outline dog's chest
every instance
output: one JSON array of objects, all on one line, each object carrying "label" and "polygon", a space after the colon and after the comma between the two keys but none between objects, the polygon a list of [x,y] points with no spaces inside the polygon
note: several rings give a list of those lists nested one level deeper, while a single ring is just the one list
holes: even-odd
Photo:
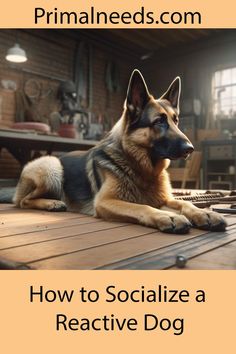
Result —
[{"label": "dog's chest", "polygon": [[163,205],[165,198],[165,194],[163,194],[164,188],[163,181],[154,179],[149,181],[144,181],[138,176],[135,178],[124,178],[120,183],[118,187],[117,194],[118,192],[118,198],[130,202],[140,204],[144,204],[156,207]]}]

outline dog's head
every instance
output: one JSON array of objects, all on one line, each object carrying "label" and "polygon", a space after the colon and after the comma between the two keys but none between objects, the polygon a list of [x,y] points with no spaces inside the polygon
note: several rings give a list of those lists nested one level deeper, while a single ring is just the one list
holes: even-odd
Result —
[{"label": "dog's head", "polygon": [[125,105],[125,136],[134,144],[148,149],[151,159],[154,164],[161,159],[172,159],[185,158],[193,152],[194,148],[189,140],[178,127],[179,117],[179,100],[181,88],[181,82],[179,76],[172,82],[168,89],[159,99],[155,99],[150,94],[143,77],[138,70],[134,70],[130,78]]}]

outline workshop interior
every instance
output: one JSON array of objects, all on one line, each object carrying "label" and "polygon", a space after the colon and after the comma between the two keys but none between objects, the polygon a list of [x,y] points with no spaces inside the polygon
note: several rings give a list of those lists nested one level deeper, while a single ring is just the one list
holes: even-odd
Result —
[{"label": "workshop interior", "polygon": [[[193,30],[186,29],[172,30],[136,30],[0,30],[0,126],[1,132],[44,135],[52,139],[56,136],[80,140],[100,141],[121,116],[129,78],[133,69],[138,68],[143,74],[151,92],[156,98],[164,92],[175,77],[180,76],[182,81],[180,126],[196,147],[191,161],[177,161],[171,164],[170,172],[174,186],[183,188],[214,189],[231,190],[236,188],[235,166],[236,108],[236,31],[232,30],[203,29]],[[14,151],[10,152],[2,145],[0,156],[0,185],[14,182],[19,176],[22,165],[42,152],[27,146],[27,151],[11,146]],[[42,151],[44,143],[40,142]],[[58,153],[53,150],[49,153]]]},{"label": "workshop interior", "polygon": [[[0,29],[0,188],[9,188],[16,185],[23,167],[28,161],[47,154],[59,156],[68,151],[77,150],[85,151],[92,147],[105,136],[121,116],[130,75],[135,68],[141,71],[154,97],[160,97],[177,75],[181,78],[180,117],[179,124],[181,129],[196,147],[190,158],[172,161],[168,170],[176,198],[189,200],[201,207],[211,207],[214,203],[215,211],[222,207],[223,212],[230,214],[236,213],[236,47],[236,30],[226,29],[96,29]],[[148,269],[154,267],[155,261],[147,262],[136,252],[126,257],[127,263],[122,259],[117,259],[117,269]],[[2,256],[24,264],[37,263],[39,268],[63,268],[62,263],[54,263],[56,257],[43,256],[30,260],[14,258],[3,252]],[[114,260],[103,263],[89,264],[72,260],[71,268],[85,268],[113,269]],[[164,255],[158,248],[158,253],[149,257],[162,257],[162,268],[177,267],[175,262],[165,264]],[[223,262],[219,268],[236,268],[235,259],[232,263]],[[22,233],[34,231],[23,225]],[[153,247],[144,249],[142,253],[153,252]],[[11,233],[3,233],[4,236],[16,234],[15,228]],[[46,265],[40,260],[47,257]],[[197,269],[201,268],[200,261],[196,265]],[[203,250],[199,254],[206,251],[202,243]]]}]

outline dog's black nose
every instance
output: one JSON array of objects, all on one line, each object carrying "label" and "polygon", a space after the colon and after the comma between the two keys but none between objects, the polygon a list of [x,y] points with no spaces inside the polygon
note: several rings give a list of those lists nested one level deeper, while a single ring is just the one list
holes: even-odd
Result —
[{"label": "dog's black nose", "polygon": [[185,157],[186,157],[194,151],[194,149],[193,145],[189,142],[184,142],[181,147],[182,156]]}]

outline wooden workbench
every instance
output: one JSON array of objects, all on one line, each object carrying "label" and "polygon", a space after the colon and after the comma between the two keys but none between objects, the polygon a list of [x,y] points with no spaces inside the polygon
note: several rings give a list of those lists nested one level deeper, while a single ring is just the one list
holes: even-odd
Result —
[{"label": "wooden workbench", "polygon": [[38,133],[28,133],[20,131],[6,131],[0,129],[0,148],[6,148],[20,163],[23,166],[32,159],[31,155],[32,151],[46,151],[47,154],[52,154],[52,152],[69,152],[75,150],[87,151],[89,149],[93,147],[97,144],[97,141],[85,140],[81,140],[61,137],[59,136],[36,134]]},{"label": "wooden workbench", "polygon": [[2,268],[63,269],[175,269],[176,255],[183,254],[188,260],[186,269],[236,269],[236,216],[229,215],[227,219],[230,226],[226,232],[206,232],[194,229],[187,235],[180,235],[164,234],[153,229],[137,225],[111,222],[106,222],[102,220],[74,213],[65,212],[59,213],[52,213],[44,211],[26,210],[19,210],[8,204],[0,204],[0,264]]}]

